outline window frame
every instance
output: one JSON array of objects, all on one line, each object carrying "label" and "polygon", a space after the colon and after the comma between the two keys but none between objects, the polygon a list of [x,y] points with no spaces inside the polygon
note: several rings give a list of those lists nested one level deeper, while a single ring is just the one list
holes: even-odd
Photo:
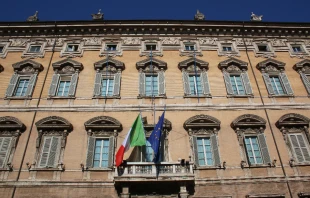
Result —
[{"label": "window frame", "polygon": [[[145,96],[148,97],[158,97],[159,95],[159,78],[157,73],[145,73]],[[152,80],[151,85],[151,92],[152,92],[151,94],[147,94],[147,78],[150,77],[151,77]],[[157,93],[155,93],[153,92],[155,87],[156,87],[156,85],[153,80],[155,78],[157,78]]]},{"label": "window frame", "polygon": [[[257,136],[258,135],[249,134],[245,134],[244,137],[243,141],[245,146],[244,146],[247,157],[247,160],[249,164],[254,165],[252,164],[257,165],[263,165],[264,163],[263,157],[262,156],[262,152],[259,140]],[[251,144],[251,151],[252,151],[255,163],[251,163],[250,160],[250,158],[246,144],[246,138],[248,137],[255,137],[257,141],[259,149],[260,157],[262,162],[260,163],[257,162],[256,158],[257,158],[255,153],[254,150],[252,142],[252,141],[250,138]]]},{"label": "window frame", "polygon": [[[33,45],[30,45],[28,49],[28,53],[40,53],[42,46],[43,45],[37,45],[31,44]],[[39,50],[37,51],[31,51],[32,47],[39,47]]]},{"label": "window frame", "polygon": [[152,50],[152,57],[161,56],[163,56],[163,51],[162,47],[161,42],[158,37],[155,39],[143,39],[141,43],[140,50],[140,56],[143,56],[150,57],[151,51],[151,50],[147,50],[147,45],[156,45],[156,48]]},{"label": "window frame", "polygon": [[[14,89],[13,97],[22,97],[22,98],[27,96],[27,92],[29,85],[29,83],[31,76],[27,75],[19,75],[18,78],[16,85]],[[16,93],[19,86],[21,80],[28,80],[28,84],[25,92],[25,95],[21,95],[17,96]]]},{"label": "window frame", "polygon": [[[255,56],[256,57],[262,57],[267,58],[276,57],[276,55],[273,47],[270,42],[267,39],[263,41],[258,42],[260,41],[258,41],[253,43],[254,50]],[[268,51],[261,51],[259,48],[259,46],[266,46],[267,50]]]},{"label": "window frame", "polygon": [[[291,57],[304,58],[309,57],[310,55],[309,51],[307,50],[305,45],[304,42],[288,42],[287,44],[289,49],[289,53]],[[300,47],[301,51],[299,52],[295,52],[293,48],[295,47]]]},{"label": "window frame", "polygon": [[[201,56],[203,55],[202,52],[200,44],[198,40],[194,39],[181,39],[180,42],[181,48],[179,50],[180,53],[179,54],[180,56],[184,56],[193,57],[194,55],[197,56]],[[194,50],[186,50],[186,46],[189,46],[187,45],[192,45],[194,46]]]},{"label": "window frame", "polygon": [[[122,45],[121,41],[117,40],[104,40],[106,41],[102,43],[102,45],[99,55],[101,57],[105,56],[108,57],[122,56],[123,54]],[[114,45],[116,46],[115,50],[108,50],[107,46],[109,46],[110,45]]]},{"label": "window frame", "polygon": [[[72,75],[68,75],[64,74],[65,75],[60,75],[59,79],[57,83],[56,93],[55,97],[69,97],[69,90],[68,91],[68,94],[67,95],[63,95],[65,88],[64,86],[64,88],[62,92],[62,95],[58,95],[60,86],[61,84],[61,82],[65,82],[65,86],[66,85],[68,81],[69,83],[70,81],[69,88],[67,88],[70,89],[72,79]],[[70,80],[65,80],[65,78],[70,78]]]},{"label": "window frame", "polygon": [[[69,43],[67,43],[66,47],[65,52],[72,53],[78,52],[79,50],[79,46],[80,48],[79,44]],[[69,46],[73,46],[72,47],[74,46],[77,47],[75,50],[71,51],[69,50]]]},{"label": "window frame", "polygon": [[[85,43],[80,40],[70,39],[69,39],[64,42],[62,49],[60,53],[60,56],[61,58],[64,57],[72,58],[77,57],[82,57],[84,52],[83,44]],[[76,46],[77,46],[77,49],[74,51],[69,51],[68,49],[69,45]]]},{"label": "window frame", "polygon": [[[229,42],[223,41],[219,41],[218,44],[218,56],[226,56],[231,57],[235,56],[239,57],[240,55],[240,53],[235,42],[236,41],[227,41]],[[224,47],[230,47],[231,49],[231,51],[224,51]]]},{"label": "window frame", "polygon": [[[45,48],[47,44],[45,41],[33,41],[35,42],[31,42],[27,44],[25,50],[23,51],[22,58],[44,58],[45,54]],[[32,46],[40,47],[39,51],[30,51],[31,47],[34,47]]]}]

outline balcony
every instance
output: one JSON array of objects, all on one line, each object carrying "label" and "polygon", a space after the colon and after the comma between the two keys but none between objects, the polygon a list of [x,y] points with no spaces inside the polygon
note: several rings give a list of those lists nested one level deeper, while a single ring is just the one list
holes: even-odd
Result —
[{"label": "balcony", "polygon": [[194,180],[193,164],[192,162],[185,164],[181,165],[180,162],[162,162],[159,164],[155,164],[152,162],[127,162],[127,165],[122,167],[121,166],[117,169],[115,169],[115,174],[114,178],[115,182],[142,181],[156,181],[160,180],[171,181],[183,181]]}]

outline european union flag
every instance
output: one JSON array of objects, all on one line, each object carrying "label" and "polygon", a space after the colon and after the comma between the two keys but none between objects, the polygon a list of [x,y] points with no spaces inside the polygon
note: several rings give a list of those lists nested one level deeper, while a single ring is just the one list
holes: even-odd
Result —
[{"label": "european union flag", "polygon": [[161,136],[164,123],[164,119],[165,111],[164,111],[155,127],[150,136],[148,139],[149,143],[150,143],[152,148],[154,152],[154,162],[158,162],[160,159],[160,148]]}]

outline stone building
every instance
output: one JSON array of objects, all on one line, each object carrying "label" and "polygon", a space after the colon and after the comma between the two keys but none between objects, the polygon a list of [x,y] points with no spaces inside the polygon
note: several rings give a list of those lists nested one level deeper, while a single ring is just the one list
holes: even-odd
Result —
[{"label": "stone building", "polygon": [[[195,20],[132,20],[114,21],[104,20],[100,12],[89,21],[74,21],[38,22],[37,14],[29,18],[27,22],[0,22],[0,139],[0,197],[146,197],[241,198],[310,197],[310,157],[309,153],[310,85],[310,23],[285,23],[253,21],[207,21],[199,11]],[[166,109],[164,130],[161,145],[162,160],[158,165],[151,162],[152,152],[148,146],[131,149],[125,156],[126,162],[116,170],[114,164],[115,152],[120,146],[137,115],[142,114],[146,137],[150,134],[163,110]]]}]

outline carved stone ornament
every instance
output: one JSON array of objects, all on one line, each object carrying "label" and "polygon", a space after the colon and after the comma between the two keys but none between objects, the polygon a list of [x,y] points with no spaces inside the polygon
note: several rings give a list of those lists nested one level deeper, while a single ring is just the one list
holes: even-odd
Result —
[{"label": "carved stone ornament", "polygon": [[266,120],[262,118],[259,116],[251,114],[245,114],[238,117],[231,123],[231,127],[236,130],[238,128],[265,128],[266,126]]},{"label": "carved stone ornament", "polygon": [[301,71],[307,74],[310,74],[310,60],[308,59],[304,59],[306,60],[303,60],[295,64],[294,69],[297,71]]},{"label": "carved stone ornament", "polygon": [[221,122],[217,119],[211,116],[202,114],[201,115],[197,115],[190,118],[185,121],[183,125],[184,129],[185,129],[188,131],[189,135],[201,135],[211,133],[216,133],[219,131]]},{"label": "carved stone ornament", "polygon": [[[95,63],[94,64],[94,69],[97,70],[105,71],[110,72],[117,72],[119,70],[123,71],[125,68],[125,64],[122,62],[111,58],[107,58],[102,60],[101,60]],[[108,69],[107,67],[108,65]]]},{"label": "carved stone ornament", "polygon": [[203,13],[199,12],[199,11],[198,9],[194,17],[194,20],[205,20],[205,17]]},{"label": "carved stone ornament", "polygon": [[199,38],[198,40],[200,45],[217,45],[217,42],[218,38],[212,37],[208,37],[204,38]]},{"label": "carved stone ornament", "polygon": [[271,44],[272,46],[281,47],[287,46],[286,41],[287,43],[287,39],[278,39],[274,38],[276,39],[268,39],[268,40]]},{"label": "carved stone ornament", "polygon": [[101,9],[100,8],[97,14],[91,14],[92,18],[92,20],[103,20],[104,19],[103,16],[105,14],[101,13]]},{"label": "carved stone ornament", "polygon": [[284,115],[277,121],[276,126],[281,129],[282,128],[290,128],[294,127],[299,128],[307,127],[308,129],[309,125],[310,119],[302,115],[294,113],[289,113]]},{"label": "carved stone ornament", "polygon": [[251,16],[251,21],[262,21],[263,15],[255,15],[252,11]]},{"label": "carved stone ornament", "polygon": [[82,63],[76,61],[69,58],[67,58],[52,64],[54,71],[58,72],[59,73],[75,73],[75,71],[79,71],[83,70],[83,66]]},{"label": "carved stone ornament", "polygon": [[51,131],[56,133],[58,131],[62,131],[66,130],[66,131],[70,132],[73,128],[72,124],[67,120],[61,117],[57,116],[51,116],[44,118],[36,122],[35,124],[38,130],[47,131]]},{"label": "carved stone ornament", "polygon": [[[207,70],[209,69],[209,63],[196,58],[197,59],[193,58],[189,58],[189,59],[183,61],[178,64],[178,68],[181,70],[185,69],[186,70],[190,72],[195,72],[195,69],[197,70],[196,71]],[[195,64],[196,64],[196,68],[195,68]]]},{"label": "carved stone ornament", "polygon": [[90,38],[83,38],[84,42],[84,46],[98,46],[102,45],[102,39],[104,38],[96,37],[92,37]]},{"label": "carved stone ornament", "polygon": [[13,64],[12,66],[15,72],[17,72],[19,74],[32,74],[37,73],[43,71],[43,66],[41,64],[30,59],[27,59]]},{"label": "carved stone ornament", "polygon": [[247,38],[241,39],[243,38],[234,38],[236,39],[232,39],[235,41],[237,46],[244,46],[245,44],[248,45],[248,46],[253,44],[253,39]]},{"label": "carved stone ornament", "polygon": [[137,37],[123,37],[122,40],[122,44],[125,45],[141,45],[141,38]]},{"label": "carved stone ornament", "polygon": [[[149,136],[153,130],[155,125],[153,124],[148,124],[147,119],[147,117],[143,117],[142,120],[142,124],[143,122],[145,132],[147,136]],[[172,124],[169,120],[165,118],[164,121],[164,123],[163,128],[166,133],[167,136],[169,132],[170,131],[172,130]]]},{"label": "carved stone ornament", "polygon": [[[138,70],[142,69],[144,71],[149,71],[157,69],[157,70],[160,69],[167,70],[167,63],[163,61],[153,58],[148,58],[146,59],[145,59],[136,63],[136,67]],[[150,67],[152,66],[153,68]]]},{"label": "carved stone ornament", "polygon": [[[92,118],[84,123],[85,128],[88,133],[95,133],[96,135],[113,136],[117,136],[117,133],[114,132],[121,132],[122,130],[122,125],[117,119],[107,116],[99,116]],[[93,134],[88,134],[91,135]]]},{"label": "carved stone ornament", "polygon": [[245,62],[235,58],[230,58],[228,59],[223,61],[219,63],[219,66],[218,64],[219,69],[224,70],[222,69],[233,71],[246,71],[247,69],[248,63]]},{"label": "carved stone ornament", "polygon": [[173,45],[180,45],[180,37],[161,37],[160,39],[162,43],[162,45],[172,46]]},{"label": "carved stone ornament", "polygon": [[10,46],[15,47],[25,47],[28,41],[29,43],[30,39],[9,39],[10,43],[11,42]]},{"label": "carved stone ornament", "polygon": [[257,67],[260,71],[271,72],[281,71],[285,69],[285,63],[280,61],[278,61],[274,59],[268,58],[270,59],[267,59],[259,63],[258,63]]},{"label": "carved stone ornament", "polygon": [[34,22],[39,21],[38,15],[38,11],[36,11],[34,15],[30,16],[27,18],[27,22]]},{"label": "carved stone ornament", "polygon": [[53,46],[55,42],[55,45],[56,47],[63,46],[65,39],[64,38],[60,38],[54,39],[48,38],[46,39],[47,43],[47,46]]},{"label": "carved stone ornament", "polygon": [[[24,130],[25,132],[26,127],[20,120],[14,117],[8,116],[3,116],[5,117],[0,117],[0,134],[3,135],[11,135],[16,136],[20,135]],[[18,133],[15,133],[16,132]]]}]

